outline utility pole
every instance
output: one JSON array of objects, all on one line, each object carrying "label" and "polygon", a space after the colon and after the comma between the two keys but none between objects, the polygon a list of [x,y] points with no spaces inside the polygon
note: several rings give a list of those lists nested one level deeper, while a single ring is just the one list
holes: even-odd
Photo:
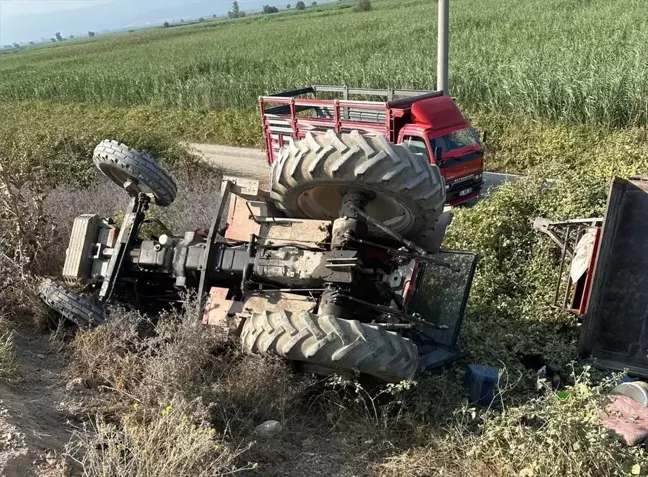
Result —
[{"label": "utility pole", "polygon": [[449,94],[449,81],[448,77],[449,57],[449,0],[438,0],[438,26],[437,77],[437,90],[443,91],[445,95]]}]

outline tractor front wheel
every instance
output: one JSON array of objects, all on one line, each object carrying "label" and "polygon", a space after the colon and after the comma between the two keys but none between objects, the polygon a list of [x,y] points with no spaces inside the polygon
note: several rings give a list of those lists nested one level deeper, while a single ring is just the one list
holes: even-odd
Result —
[{"label": "tractor front wheel", "polygon": [[149,155],[140,152],[114,140],[103,140],[96,146],[93,156],[93,160],[98,169],[107,177],[120,187],[124,188],[127,182],[132,190],[149,195],[158,206],[168,206],[174,201],[177,193],[177,185],[169,173],[164,169]]},{"label": "tractor front wheel", "polygon": [[41,282],[38,292],[41,299],[51,308],[80,327],[85,328],[100,325],[106,321],[106,315],[104,311],[91,297],[81,296],[74,293],[50,279],[46,279]]}]

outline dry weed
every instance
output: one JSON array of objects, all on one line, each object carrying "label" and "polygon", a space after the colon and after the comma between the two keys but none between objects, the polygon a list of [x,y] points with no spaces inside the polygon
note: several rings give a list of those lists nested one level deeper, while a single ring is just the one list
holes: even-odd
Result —
[{"label": "dry weed", "polygon": [[147,403],[156,403],[168,401],[173,395],[181,395],[191,399],[203,396],[220,368],[227,363],[228,344],[227,339],[220,329],[203,325],[196,317],[196,300],[189,300],[182,310],[163,313],[152,335],[146,338],[142,344],[145,348],[146,358],[142,368],[143,374],[135,391],[138,398]]},{"label": "dry weed", "polygon": [[124,397],[149,405],[159,405],[178,393],[191,394],[193,382],[200,382],[212,363],[214,349],[221,345],[215,329],[201,325],[194,314],[195,302],[191,301],[183,311],[165,313],[160,317],[157,325],[135,312],[117,308],[112,310],[109,322],[99,327],[78,332],[75,338],[72,363],[70,372],[74,375],[125,394]]},{"label": "dry weed", "polygon": [[15,165],[0,154],[0,277],[0,306],[12,312],[7,317],[14,318],[27,316],[34,317],[34,323],[41,327],[43,314],[35,293],[34,275],[45,273],[51,270],[51,252],[56,249],[59,237],[49,216],[45,213],[43,202],[45,196],[39,185],[38,173],[20,165]]},{"label": "dry weed", "polygon": [[284,423],[306,411],[307,398],[317,381],[311,377],[295,374],[288,363],[277,358],[245,355],[235,351],[220,370],[210,389],[210,398],[217,420],[229,426],[236,432],[248,430],[254,425],[270,419]]},{"label": "dry weed", "polygon": [[[204,171],[200,169],[194,171],[180,169],[171,173],[178,184],[178,194],[176,200],[168,207],[151,206],[149,216],[158,218],[176,233],[207,227],[215,214],[220,201],[220,174],[215,170]],[[121,214],[128,203],[128,196],[125,191],[118,187],[106,178],[101,177],[94,184],[86,188],[76,188],[62,187],[49,191],[44,200],[44,210],[52,219],[64,240],[60,242],[63,247],[67,247],[67,239],[71,231],[74,219],[79,215],[92,213],[104,217],[113,217]]]},{"label": "dry weed", "polygon": [[[194,419],[183,420],[178,416],[187,416],[190,402],[193,409],[202,409],[204,419],[217,424],[223,437],[227,436],[234,442],[247,441],[254,427],[269,418],[287,422],[305,411],[300,405],[311,383],[309,379],[295,375],[288,364],[280,360],[244,355],[223,336],[222,330],[203,325],[195,317],[195,301],[189,300],[184,309],[163,314],[156,325],[133,312],[113,310],[111,321],[97,328],[78,332],[74,344],[71,375],[97,384],[112,393],[102,393],[100,402],[95,404],[99,415],[112,415],[117,422],[109,423],[99,418],[96,427],[78,435],[75,448],[70,450],[82,466],[86,475],[222,475],[246,448],[231,450],[219,440],[208,449],[207,440],[216,436],[213,432],[208,435],[189,424]],[[174,472],[183,460],[185,451],[195,455],[197,466],[179,474],[165,473],[169,469]],[[200,463],[203,455],[215,456],[209,467]],[[98,473],[101,468],[108,469],[105,474]],[[195,405],[196,400],[206,405]],[[98,449],[96,442],[104,443]]]},{"label": "dry weed", "polygon": [[4,318],[0,318],[0,378],[10,378],[16,373],[16,363],[13,336],[13,332],[6,322]]},{"label": "dry weed", "polygon": [[80,331],[75,335],[70,373],[75,377],[81,377],[95,385],[106,386],[121,392],[126,392],[135,386],[141,377],[145,354],[139,337],[142,320],[137,314],[121,313],[117,312],[111,315],[111,320],[98,328]]},{"label": "dry weed", "polygon": [[76,432],[67,449],[67,456],[79,465],[85,477],[125,476],[172,477],[180,476],[207,477],[231,475],[254,467],[250,465],[239,467],[236,460],[248,449],[231,447],[204,418],[205,411],[199,402],[189,402],[175,397],[167,406],[139,412],[135,409],[121,417],[117,423],[109,423],[100,417],[92,428]]},{"label": "dry weed", "polygon": [[210,404],[215,418],[224,425],[238,429],[247,428],[255,421],[270,419],[283,420],[297,404],[312,383],[310,379],[295,375],[288,364],[278,359],[244,355],[228,339],[220,329],[203,325],[195,316],[195,301],[189,300],[183,309],[162,314],[156,325],[136,313],[118,309],[113,311],[109,322],[97,328],[78,332],[75,338],[70,375],[83,378],[97,385],[117,391],[124,402],[134,401],[147,406],[157,406],[178,395],[190,399],[199,397]]}]

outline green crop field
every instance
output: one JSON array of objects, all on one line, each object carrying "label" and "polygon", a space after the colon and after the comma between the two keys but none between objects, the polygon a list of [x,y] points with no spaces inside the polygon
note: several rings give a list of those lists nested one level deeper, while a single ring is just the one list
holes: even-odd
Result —
[{"label": "green crop field", "polygon": [[[260,147],[262,143],[256,109],[258,95],[311,84],[346,84],[352,86],[434,88],[436,57],[436,4],[423,0],[375,0],[373,12],[355,12],[347,3],[334,3],[297,12],[253,16],[232,21],[216,20],[194,25],[107,36],[0,54],[0,107],[4,121],[0,141],[13,129],[41,148],[63,141],[86,144],[84,149],[107,134],[132,142],[146,136],[146,146],[162,135],[167,138]],[[608,163],[634,164],[645,148],[643,126],[648,118],[648,66],[644,53],[648,44],[648,14],[640,0],[453,0],[451,12],[451,90],[480,132],[489,131],[488,169],[518,172],[539,164],[553,164],[556,159],[572,165],[591,160],[594,154],[607,156]],[[10,153],[17,146],[13,140],[2,148]]]},{"label": "green crop field", "polygon": [[[260,16],[233,22],[211,22],[199,26],[142,32],[137,34],[113,36],[81,44],[48,48],[4,57],[0,60],[0,101],[31,99],[198,109],[227,107],[254,108],[258,95],[309,84],[346,84],[359,86],[433,88],[435,84],[435,3],[421,0],[375,1],[375,11],[355,14],[345,8],[330,8],[282,16]],[[531,117],[619,126],[643,125],[648,117],[648,62],[644,61],[648,38],[648,14],[641,0],[608,1],[598,0],[453,0],[452,5],[451,90],[466,106],[492,112],[520,113]]]}]

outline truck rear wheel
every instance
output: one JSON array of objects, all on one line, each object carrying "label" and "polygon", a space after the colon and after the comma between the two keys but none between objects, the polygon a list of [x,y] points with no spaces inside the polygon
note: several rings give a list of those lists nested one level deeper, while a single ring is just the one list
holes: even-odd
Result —
[{"label": "truck rear wheel", "polygon": [[[347,134],[337,134],[330,130],[326,134],[315,136],[308,132],[304,139],[295,141],[280,151],[279,159],[272,164],[270,182],[271,196],[278,208],[293,217],[322,220],[333,220],[339,217],[343,194],[350,190],[366,192],[372,199],[365,208],[366,212],[392,229],[426,248],[426,244],[443,209],[445,201],[445,185],[437,165],[431,165],[425,157],[413,153],[407,146],[391,144],[384,136],[365,138],[357,130]],[[372,233],[383,234],[375,228]]]},{"label": "truck rear wheel", "polygon": [[413,342],[399,334],[353,320],[347,320],[328,315],[321,316],[304,311],[297,313],[285,311],[255,313],[244,322],[241,337],[243,347],[247,352],[275,354],[290,360],[294,360],[312,365],[310,369],[353,370],[374,376],[389,382],[397,382],[414,377],[418,367],[418,350]]}]

